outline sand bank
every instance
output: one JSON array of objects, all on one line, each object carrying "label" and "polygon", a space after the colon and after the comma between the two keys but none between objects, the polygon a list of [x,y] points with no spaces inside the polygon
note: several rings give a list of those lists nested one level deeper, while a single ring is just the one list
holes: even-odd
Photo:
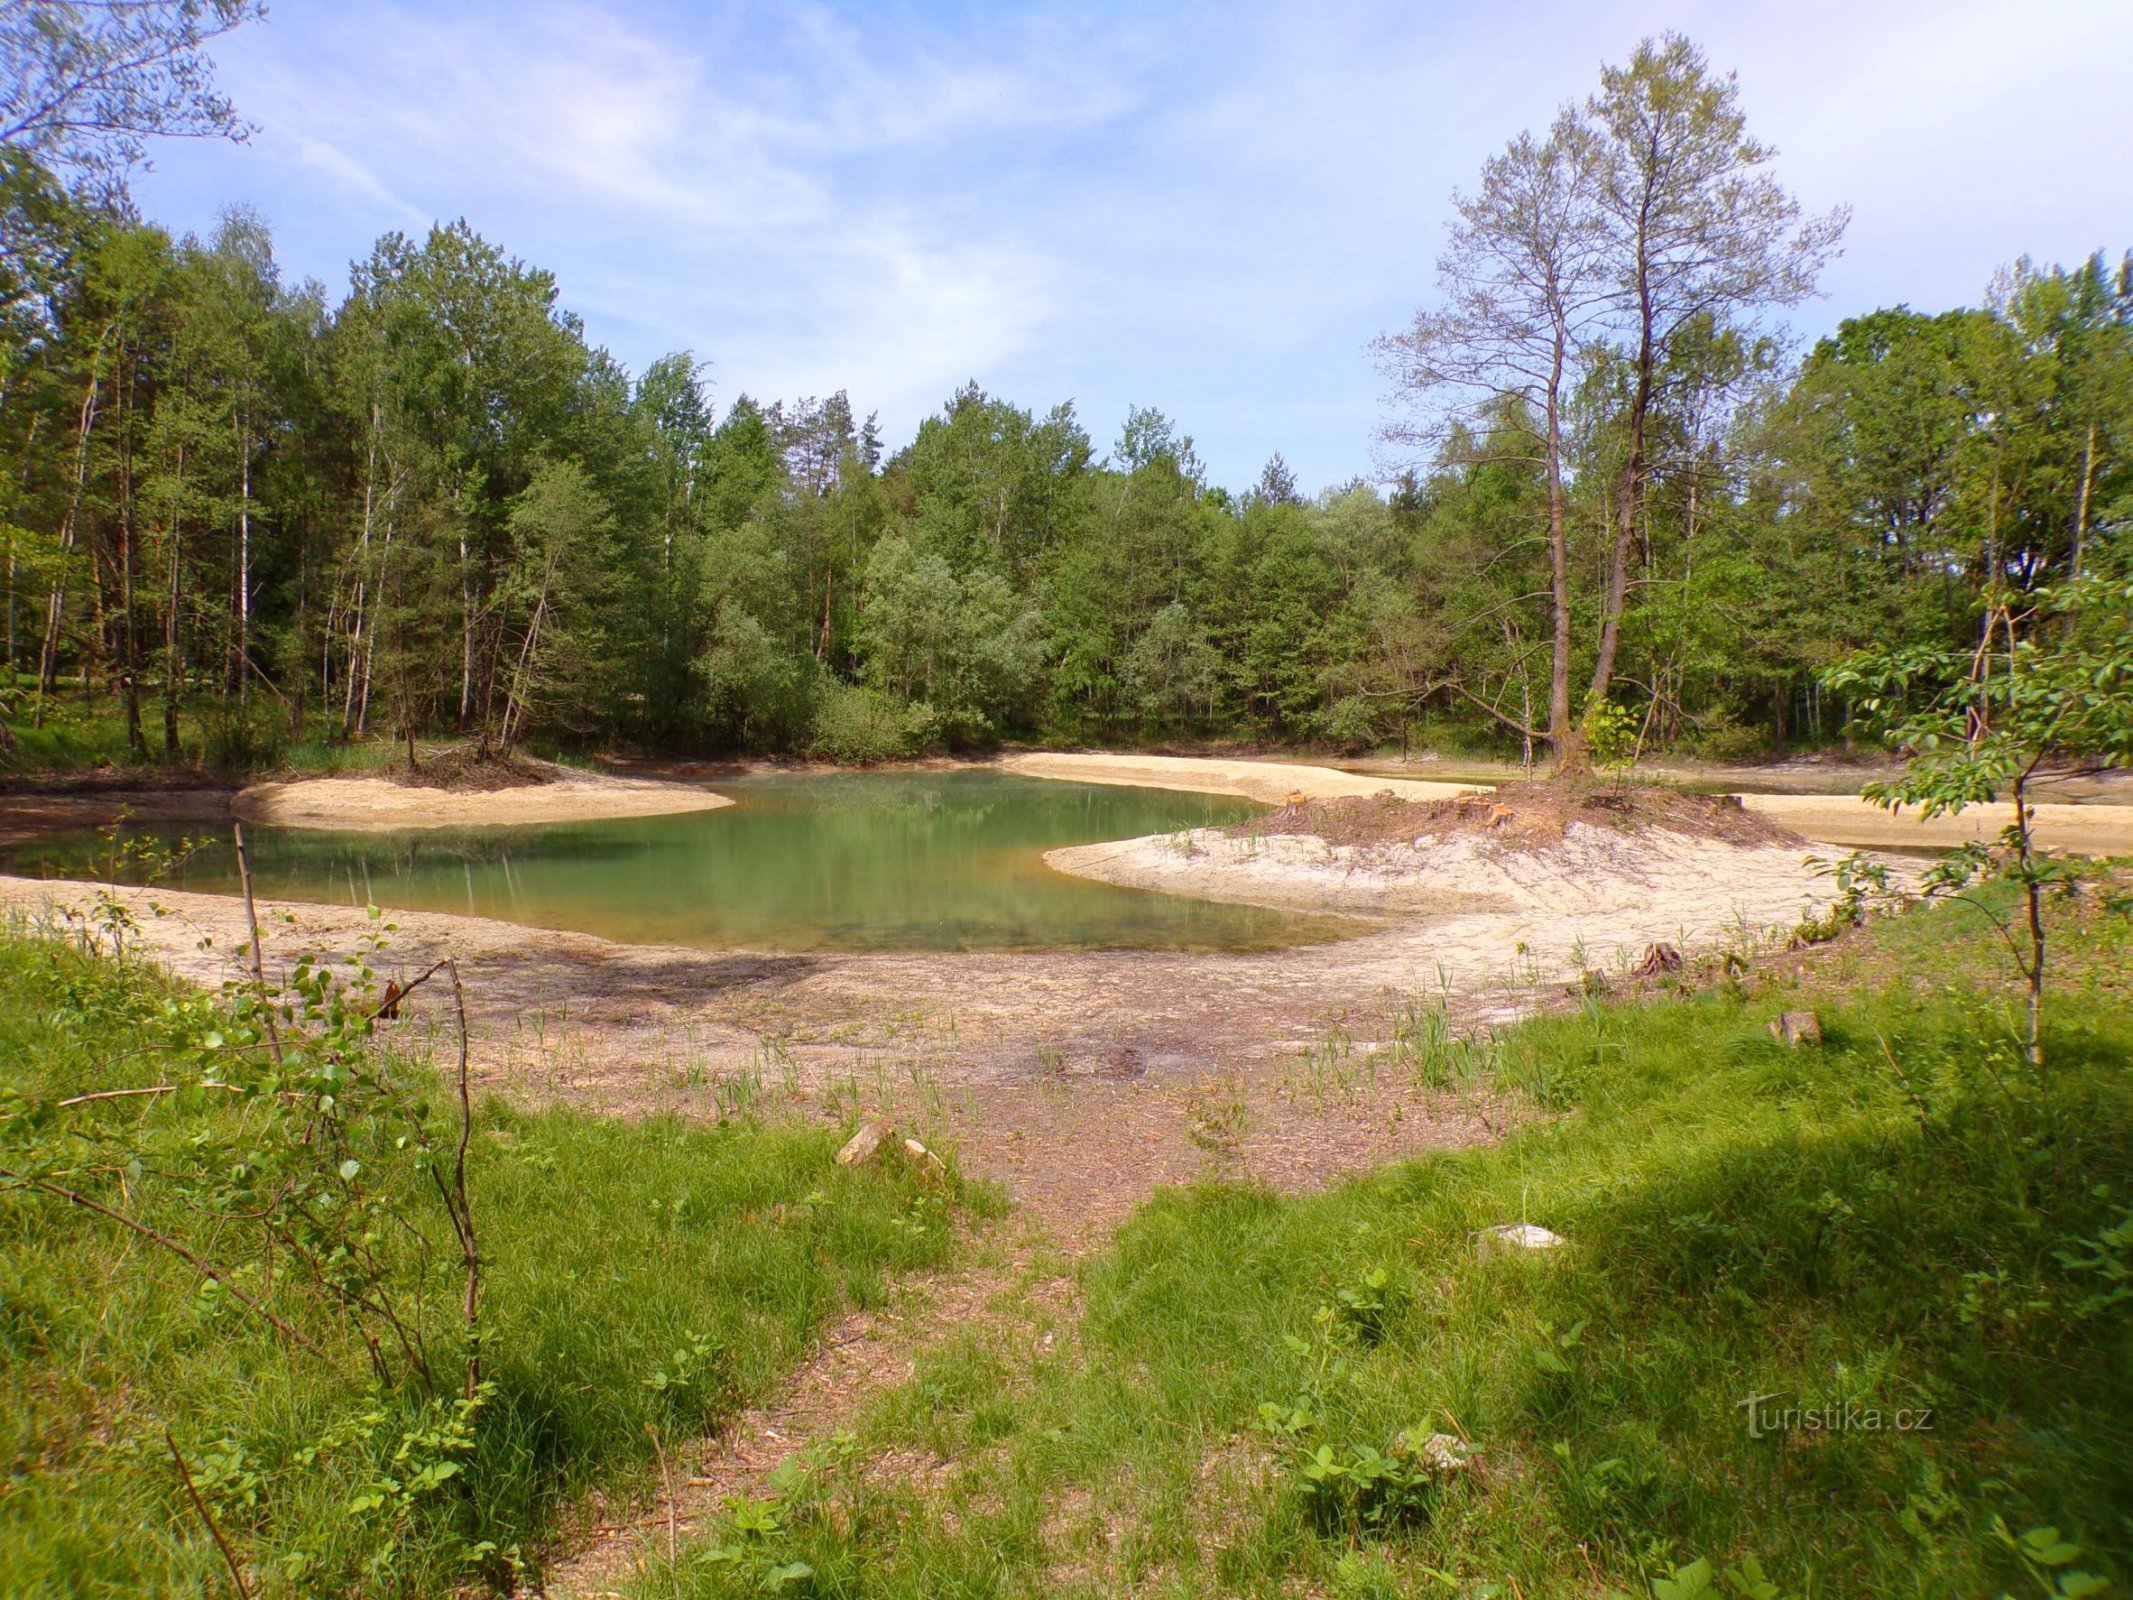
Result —
[{"label": "sand bank", "polygon": [[245,821],[325,829],[378,831],[595,820],[681,813],[726,807],[734,802],[710,790],[688,784],[573,772],[549,782],[486,790],[456,791],[407,785],[380,778],[309,779],[257,785],[239,792],[232,805],[236,816]]},{"label": "sand bank", "polygon": [[[1820,843],[1866,848],[1943,849],[1974,841],[1991,842],[2013,821],[2013,807],[2009,803],[1969,806],[1960,814],[1923,821],[1912,808],[1894,814],[1854,796],[1742,793],[1743,806]],[[2036,837],[2048,848],[2095,856],[2133,855],[2133,805],[2046,803],[2034,807]]]},{"label": "sand bank", "polygon": [[[1234,759],[1038,753],[1011,757],[1000,763],[1005,770],[1060,780],[1152,787],[1239,796],[1278,806],[1299,792],[1310,800],[1392,793],[1402,799],[1436,799],[1490,788],[1489,784],[1429,781],[1347,772],[1321,766]],[[1912,810],[1894,815],[1854,795],[1764,794],[1741,791],[1742,805],[1820,844],[1915,850],[1945,849],[1976,840],[1991,841],[2012,821],[2011,805],[1972,806],[1959,815],[1923,820]],[[2098,856],[2133,854],[2133,805],[2048,803],[2035,806],[2039,839],[2051,848]]]},{"label": "sand bank", "polygon": [[1403,800],[1442,799],[1488,786],[1357,775],[1315,765],[1231,759],[1099,754],[1032,753],[1009,757],[1000,762],[1001,769],[1031,776],[1086,783],[1158,788],[1241,797],[1273,805],[1284,804],[1296,793],[1313,800],[1374,795],[1389,791]]},{"label": "sand bank", "polygon": [[1312,835],[1237,836],[1215,829],[1051,850],[1044,859],[1056,869],[1122,886],[1280,908],[1379,917],[1440,916],[1469,936],[1499,918],[1519,925],[1504,932],[1499,950],[1532,949],[1531,919],[1555,919],[1565,934],[1545,941],[1550,950],[1580,943],[1589,961],[1602,966],[1640,953],[1612,932],[1613,918],[1637,913],[1637,927],[1673,927],[1668,942],[1694,942],[1747,914],[1757,928],[1785,923],[1831,895],[1831,885],[1795,843],[1736,844],[1657,828],[1630,834],[1573,822],[1558,843],[1542,849],[1507,848],[1485,835],[1450,833],[1392,845],[1337,845]]}]

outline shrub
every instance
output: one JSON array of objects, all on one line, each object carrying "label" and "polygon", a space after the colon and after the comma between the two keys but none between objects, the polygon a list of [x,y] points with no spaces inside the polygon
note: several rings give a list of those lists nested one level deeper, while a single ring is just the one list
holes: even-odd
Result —
[{"label": "shrub", "polygon": [[938,720],[929,705],[911,703],[869,688],[832,683],[825,686],[818,699],[808,741],[808,754],[842,764],[871,764],[915,755],[935,740]]}]

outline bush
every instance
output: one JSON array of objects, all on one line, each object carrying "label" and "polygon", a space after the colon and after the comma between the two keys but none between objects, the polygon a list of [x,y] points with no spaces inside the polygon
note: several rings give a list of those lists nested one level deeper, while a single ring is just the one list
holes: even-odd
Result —
[{"label": "bush", "polygon": [[938,736],[938,721],[932,708],[922,703],[914,704],[869,688],[828,683],[818,697],[807,745],[809,755],[843,764],[862,765],[916,755]]}]

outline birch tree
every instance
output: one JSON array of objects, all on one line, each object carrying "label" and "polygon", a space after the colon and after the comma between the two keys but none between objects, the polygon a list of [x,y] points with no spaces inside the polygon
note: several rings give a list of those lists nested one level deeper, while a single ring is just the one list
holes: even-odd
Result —
[{"label": "birch tree", "polygon": [[1457,436],[1482,433],[1541,470],[1546,482],[1546,524],[1534,536],[1545,540],[1549,555],[1549,687],[1545,727],[1475,691],[1453,669],[1438,676],[1423,692],[1446,688],[1529,739],[1546,738],[1559,769],[1574,770],[1586,761],[1570,705],[1573,630],[1564,457],[1564,412],[1567,387],[1598,316],[1611,303],[1598,148],[1580,118],[1566,109],[1544,140],[1524,133],[1484,165],[1478,191],[1454,198],[1456,216],[1437,272],[1441,307],[1418,313],[1410,329],[1379,339],[1373,348],[1396,388],[1401,415],[1381,432],[1393,447],[1443,449]]},{"label": "birch tree", "polygon": [[1605,701],[1617,669],[1632,551],[1643,523],[1653,478],[1651,450],[1655,412],[1669,400],[1662,383],[1678,342],[1752,328],[1770,310],[1799,304],[1813,293],[1818,271],[1836,251],[1849,215],[1843,209],[1808,218],[1797,201],[1767,169],[1776,152],[1748,135],[1734,75],[1713,75],[1701,51],[1678,33],[1641,43],[1627,67],[1603,69],[1601,91],[1585,106],[1584,129],[1597,154],[1597,192],[1609,289],[1609,335],[1630,369],[1621,419],[1621,458],[1612,499],[1613,533],[1605,561],[1600,633],[1588,690],[1588,705]]},{"label": "birch tree", "polygon": [[0,0],[0,144],[74,177],[75,186],[110,201],[123,193],[126,175],[143,161],[151,137],[219,137],[243,140],[250,131],[227,99],[216,91],[206,45],[244,23],[264,16],[261,0]]}]

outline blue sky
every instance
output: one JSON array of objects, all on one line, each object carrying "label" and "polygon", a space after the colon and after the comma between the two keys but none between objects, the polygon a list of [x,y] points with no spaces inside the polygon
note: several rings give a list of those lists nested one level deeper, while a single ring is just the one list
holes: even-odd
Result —
[{"label": "blue sky", "polygon": [[1241,488],[1280,449],[1307,489],[1370,474],[1383,386],[1363,347],[1427,302],[1451,193],[1508,139],[1587,91],[1645,35],[1676,27],[1739,76],[1752,131],[1780,149],[1779,172],[1810,207],[1853,206],[1846,251],[1795,326],[1812,335],[1848,314],[1900,300],[1926,310],[1975,301],[1993,270],[2022,253],[2057,261],[2133,244],[2133,165],[2123,150],[2123,89],[2133,70],[2133,0],[1415,1],[1281,6],[741,5],[572,0],[276,0],[270,19],[217,45],[221,83],[259,130],[248,146],[164,145],[136,189],[147,215],[177,229],[207,228],[225,203],[249,201],[272,223],[286,270],[341,289],[377,234],[463,215],[488,238],[557,274],[563,300],[629,366],[684,348],[711,362],[715,401],[848,391],[898,444],[966,378],[1034,409],[1071,397],[1101,448],[1113,441],[1128,404],[1157,405],[1195,437],[1216,481]]}]

